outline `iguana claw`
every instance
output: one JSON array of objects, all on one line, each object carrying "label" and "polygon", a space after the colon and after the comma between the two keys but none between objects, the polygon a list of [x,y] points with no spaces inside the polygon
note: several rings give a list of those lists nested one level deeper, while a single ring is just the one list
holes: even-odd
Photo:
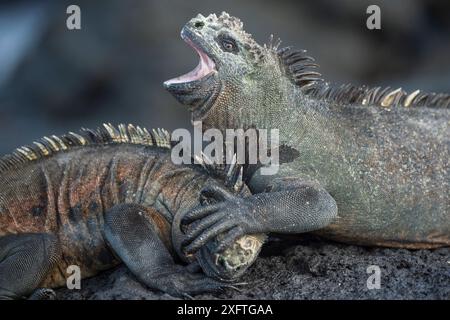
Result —
[{"label": "iguana claw", "polygon": [[56,300],[56,294],[54,290],[49,288],[39,288],[35,290],[28,299],[29,300]]},{"label": "iguana claw", "polygon": [[196,208],[182,219],[182,223],[190,223],[182,245],[186,254],[190,254],[194,253],[211,240],[220,234],[225,233],[225,242],[220,241],[219,249],[214,250],[217,252],[225,248],[242,235],[251,233],[257,230],[258,222],[252,218],[252,214],[249,206],[244,200],[236,198],[232,201],[227,201],[207,206]]}]

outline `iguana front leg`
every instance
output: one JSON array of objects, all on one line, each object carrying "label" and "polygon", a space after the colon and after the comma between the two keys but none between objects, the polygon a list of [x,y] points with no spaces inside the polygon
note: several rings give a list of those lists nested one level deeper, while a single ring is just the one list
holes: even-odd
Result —
[{"label": "iguana front leg", "polygon": [[54,299],[54,290],[42,288],[37,289],[48,273],[60,257],[60,247],[56,237],[50,234],[42,233],[29,233],[27,234],[16,234],[5,236],[0,238],[0,299],[21,299],[25,298],[31,294],[30,299]]},{"label": "iguana front leg", "polygon": [[223,202],[207,206],[199,207],[187,213],[182,220],[182,224],[190,224],[183,245],[187,254],[191,254],[197,250],[218,234],[226,232],[224,239],[216,249],[217,252],[221,251],[239,237],[245,234],[268,233],[302,233],[320,229],[328,225],[337,215],[337,206],[335,201],[327,191],[313,183],[308,183],[300,179],[280,177],[272,180],[262,193],[258,193],[246,198],[237,198],[223,189],[217,188],[213,190],[206,189],[202,192],[209,194],[222,193]]},{"label": "iguana front leg", "polygon": [[135,276],[150,288],[157,289],[175,296],[187,296],[204,292],[212,292],[217,291],[229,285],[223,283],[208,277],[201,273],[192,273],[189,268],[175,263],[167,248],[159,237],[154,225],[145,217],[146,211],[153,209],[134,204],[121,204],[114,207],[107,212],[105,216],[105,236],[111,247]]}]

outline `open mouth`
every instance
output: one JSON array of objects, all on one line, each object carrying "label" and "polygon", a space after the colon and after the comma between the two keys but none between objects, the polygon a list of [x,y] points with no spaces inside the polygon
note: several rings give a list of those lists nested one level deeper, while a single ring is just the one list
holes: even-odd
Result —
[{"label": "open mouth", "polygon": [[210,74],[214,72],[216,67],[214,61],[198,46],[190,39],[182,33],[183,40],[195,50],[199,56],[200,61],[196,67],[191,71],[185,74],[175,78],[166,81],[163,83],[167,86],[174,84],[179,84],[197,81],[202,79]]}]

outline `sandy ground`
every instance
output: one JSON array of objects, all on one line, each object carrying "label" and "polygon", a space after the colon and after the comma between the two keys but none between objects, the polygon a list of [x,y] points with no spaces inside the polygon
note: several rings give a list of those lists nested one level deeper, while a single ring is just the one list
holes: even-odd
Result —
[{"label": "sandy ground", "polygon": [[[312,238],[304,239],[275,239],[266,245],[259,258],[242,279],[249,284],[241,288],[241,292],[229,289],[221,293],[197,295],[194,299],[446,299],[450,299],[450,247],[432,250],[417,250],[374,248],[369,248],[340,244]],[[169,295],[147,289],[138,282],[123,265],[113,270],[106,272],[96,277],[82,281],[82,290],[61,289],[57,291],[58,299],[175,299]],[[371,274],[367,274],[367,266],[378,265],[381,271],[380,289],[367,290],[367,279]]]}]

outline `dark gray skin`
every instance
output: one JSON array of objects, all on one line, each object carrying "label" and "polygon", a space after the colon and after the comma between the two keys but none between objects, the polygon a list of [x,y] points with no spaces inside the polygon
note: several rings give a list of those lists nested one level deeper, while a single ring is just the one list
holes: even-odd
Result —
[{"label": "dark gray skin", "polygon": [[[314,69],[313,59],[298,51],[288,48],[278,49],[276,45],[260,46],[242,29],[243,25],[238,19],[223,13],[220,17],[199,15],[187,23],[182,30],[182,38],[198,52],[204,62],[202,71],[164,82],[165,87],[182,103],[190,107],[193,121],[202,121],[203,129],[216,128],[223,131],[228,128],[280,129],[280,158],[284,159],[276,176],[263,176],[259,168],[250,168],[245,175],[253,195],[241,201],[233,201],[199,209],[187,214],[183,222],[189,224],[199,219],[205,223],[195,228],[196,234],[203,234],[202,239],[189,237],[184,244],[188,253],[194,252],[215,235],[209,226],[213,224],[231,228],[229,242],[241,234],[256,232],[279,232],[298,233],[323,228],[317,233],[335,240],[354,244],[414,248],[430,248],[450,245],[450,151],[450,96],[445,94],[407,93],[401,90],[347,86],[336,88],[323,81]],[[317,223],[301,225],[301,221],[310,221],[316,216]]]},{"label": "dark gray skin", "polygon": [[[173,164],[170,157],[169,141],[167,136],[149,133],[131,126],[115,128],[109,125],[96,131],[87,131],[43,140],[33,146],[20,148],[16,153],[0,159],[0,276],[0,299],[18,299],[31,295],[32,299],[51,298],[54,292],[48,289],[65,285],[68,265],[80,266],[82,278],[89,277],[123,262],[141,282],[151,288],[160,290],[176,296],[183,296],[220,290],[232,286],[221,280],[232,280],[243,272],[258,254],[259,248],[235,274],[214,262],[215,255],[205,247],[190,259],[178,256],[174,249],[172,236],[182,239],[178,217],[200,205],[200,199],[222,200],[224,196],[230,196],[235,192],[224,186],[223,179],[215,178],[201,166],[182,166]],[[179,264],[181,257],[194,263],[187,266]],[[197,272],[199,264],[206,274]],[[237,253],[230,248],[229,254]]]}]

